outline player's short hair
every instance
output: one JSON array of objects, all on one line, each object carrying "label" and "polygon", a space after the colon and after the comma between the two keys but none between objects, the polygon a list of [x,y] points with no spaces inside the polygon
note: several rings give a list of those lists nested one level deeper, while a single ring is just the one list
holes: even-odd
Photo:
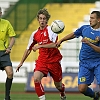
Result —
[{"label": "player's short hair", "polygon": [[39,18],[39,15],[42,14],[46,16],[47,20],[48,21],[51,16],[50,15],[48,11],[46,10],[48,9],[42,8],[44,9],[40,9],[37,14],[37,18]]},{"label": "player's short hair", "polygon": [[95,13],[98,19],[99,17],[100,19],[100,11],[92,11],[91,14],[94,14]]}]

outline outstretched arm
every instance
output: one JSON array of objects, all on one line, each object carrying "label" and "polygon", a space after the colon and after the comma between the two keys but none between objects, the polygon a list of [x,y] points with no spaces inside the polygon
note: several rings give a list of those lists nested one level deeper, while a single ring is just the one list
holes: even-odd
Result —
[{"label": "outstretched arm", "polygon": [[49,43],[49,44],[37,45],[36,45],[31,49],[34,51],[35,51],[40,48],[56,48],[56,46],[57,48],[56,43]]},{"label": "outstretched arm", "polygon": [[19,71],[20,67],[21,67],[28,56],[31,52],[31,50],[26,49],[23,55],[22,59],[20,63],[17,67],[16,72]]},{"label": "outstretched arm", "polygon": [[75,38],[75,34],[73,33],[71,33],[67,35],[63,38],[57,42],[57,46],[59,47],[62,42]]}]

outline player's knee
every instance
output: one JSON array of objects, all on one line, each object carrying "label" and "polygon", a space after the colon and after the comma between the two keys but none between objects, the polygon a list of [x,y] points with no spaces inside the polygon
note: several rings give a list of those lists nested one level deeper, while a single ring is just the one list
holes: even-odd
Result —
[{"label": "player's knee", "polygon": [[61,84],[55,84],[55,85],[58,90],[62,88]]},{"label": "player's knee", "polygon": [[13,78],[13,72],[12,71],[7,73],[7,77],[11,79]]},{"label": "player's knee", "polygon": [[61,89],[61,86],[57,85],[56,87],[57,89]]},{"label": "player's knee", "polygon": [[40,82],[39,78],[34,77],[34,82],[37,82],[35,83]]},{"label": "player's knee", "polygon": [[78,87],[79,91],[79,92],[84,93],[86,90],[86,88],[82,86],[80,86]]}]

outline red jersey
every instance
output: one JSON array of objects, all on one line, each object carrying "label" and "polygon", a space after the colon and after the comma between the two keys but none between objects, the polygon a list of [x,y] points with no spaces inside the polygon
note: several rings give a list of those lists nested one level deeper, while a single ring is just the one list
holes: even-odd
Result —
[{"label": "red jersey", "polygon": [[[54,42],[54,43],[57,42],[58,38],[58,35],[56,33],[52,32],[51,27],[49,26],[47,26],[42,30],[41,31],[39,27],[36,31],[34,31],[30,37],[29,42],[27,48],[28,49],[32,50],[32,47],[36,44],[38,43],[39,45],[44,44],[46,44]],[[41,48],[39,49],[39,53],[38,60],[36,61],[47,63],[59,62],[62,58],[62,56],[58,48]]]}]

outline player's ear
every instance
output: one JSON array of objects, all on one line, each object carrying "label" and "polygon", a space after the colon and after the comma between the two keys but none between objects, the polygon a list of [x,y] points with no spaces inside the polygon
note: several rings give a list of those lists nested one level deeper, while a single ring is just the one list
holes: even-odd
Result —
[{"label": "player's ear", "polygon": [[100,22],[100,18],[99,17],[98,22]]}]

